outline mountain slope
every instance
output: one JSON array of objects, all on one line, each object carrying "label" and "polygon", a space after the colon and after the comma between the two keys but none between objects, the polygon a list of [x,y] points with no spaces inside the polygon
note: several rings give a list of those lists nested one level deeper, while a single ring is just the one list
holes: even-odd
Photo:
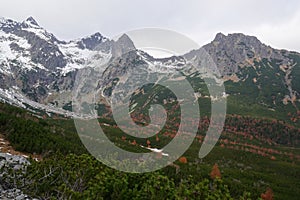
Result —
[{"label": "mountain slope", "polygon": [[244,34],[230,34],[227,36],[219,33],[212,42],[204,46],[217,64],[219,69],[227,82],[225,83],[226,87],[226,91],[232,98],[237,97],[236,100],[240,99],[241,101],[248,102],[253,105],[257,105],[269,112],[283,113],[293,115],[291,122],[292,121],[297,121],[300,103],[299,98],[299,90],[298,86],[300,82],[298,80],[300,64],[299,62],[300,54],[295,52],[274,49],[260,42],[256,37],[243,35]]},{"label": "mountain slope", "polygon": [[[203,191],[201,183],[208,175],[214,163],[218,163],[225,183],[229,186],[231,195],[235,198],[250,196],[257,198],[268,187],[273,188],[276,198],[284,199],[296,199],[299,192],[299,168],[300,122],[299,101],[300,83],[298,78],[300,74],[300,57],[298,53],[284,50],[276,50],[260,42],[257,38],[241,34],[217,35],[215,40],[203,47],[215,62],[225,82],[226,93],[221,98],[227,97],[228,109],[224,128],[219,141],[211,153],[201,160],[197,157],[209,124],[210,107],[212,100],[199,72],[189,71],[188,66],[200,57],[202,49],[196,49],[184,55],[161,59],[157,59],[135,48],[134,44],[127,35],[123,35],[115,41],[104,37],[99,33],[72,41],[61,41],[41,27],[32,17],[21,23],[6,19],[0,20],[0,100],[25,108],[26,110],[0,103],[0,131],[16,150],[32,153],[40,153],[46,156],[53,153],[57,156],[56,150],[65,155],[54,158],[49,158],[41,162],[33,163],[32,171],[20,177],[21,187],[35,196],[44,195],[48,197],[57,193],[64,195],[67,189],[72,194],[90,196],[91,193],[109,198],[122,194],[131,199],[135,191],[142,191],[136,181],[139,175],[123,180],[129,175],[101,166],[108,171],[100,176],[92,157],[81,154],[87,152],[79,140],[73,119],[63,117],[57,114],[72,116],[72,91],[77,87],[87,94],[93,93],[89,85],[94,86],[101,96],[101,101],[88,105],[96,108],[99,115],[108,110],[108,115],[98,121],[109,139],[122,149],[134,152],[144,152],[147,145],[160,150],[173,139],[180,123],[179,116],[178,100],[172,92],[158,86],[148,85],[138,89],[133,95],[127,92],[126,96],[131,98],[130,110],[131,116],[137,124],[146,125],[149,121],[148,112],[152,103],[162,104],[168,113],[166,126],[157,135],[147,138],[138,138],[122,132],[110,117],[109,108],[109,101],[116,86],[125,76],[132,87],[138,81],[129,75],[137,74],[145,78],[141,82],[145,82],[161,74],[177,81],[174,71],[181,71],[195,90],[201,112],[201,118],[197,134],[193,143],[184,155],[185,162],[178,161],[162,170],[173,182],[171,188],[183,198],[190,194],[192,199]],[[88,174],[88,185],[97,185],[100,180],[108,180],[98,187],[85,187],[77,193],[61,174],[61,172],[74,179],[74,184]],[[149,194],[149,185],[146,178],[141,177],[146,189],[144,196]],[[208,182],[202,186],[212,193],[217,190],[211,188],[212,182]],[[52,170],[54,166],[63,171],[54,171],[45,178],[45,170]],[[154,185],[161,180],[155,173]],[[95,98],[95,95],[82,95],[83,98]],[[27,180],[30,176],[29,183],[24,186],[23,176]],[[123,193],[117,192],[124,184],[130,184],[122,189]],[[107,183],[113,183],[111,190],[107,190]],[[167,192],[158,187],[164,197]],[[8,183],[16,182],[15,179],[7,179]],[[244,191],[250,191],[251,195],[243,194]],[[77,157],[68,153],[83,155]],[[83,75],[82,79],[78,79],[78,74]],[[98,145],[104,141],[95,141]],[[136,188],[133,192],[131,184]]]},{"label": "mountain slope", "polygon": [[[141,70],[149,74],[156,72],[168,74],[175,70],[184,70],[187,65],[192,62],[195,56],[199,56],[200,50],[194,50],[182,56],[160,59],[156,59],[144,52],[137,50],[130,38],[126,35],[121,36],[117,41],[110,40],[99,33],[69,42],[59,40],[55,36],[39,26],[34,18],[30,17],[22,22],[1,18],[0,24],[0,88],[1,98],[7,102],[13,103],[24,107],[24,102],[35,107],[50,108],[55,111],[56,107],[63,108],[70,107],[76,76],[81,69],[88,69],[99,74],[97,88],[101,90],[105,97],[109,97],[109,93],[113,90],[117,78],[126,74],[129,69]],[[226,35],[219,33],[212,42],[203,47],[212,58],[225,81],[226,92],[228,96],[229,113],[235,113],[253,115],[260,115],[266,117],[288,119],[290,123],[299,123],[299,101],[300,83],[297,78],[300,74],[300,53],[275,49],[262,43],[255,37],[238,33]],[[197,91],[200,98],[209,95],[203,88]],[[200,79],[189,77],[197,85]]]},{"label": "mountain slope", "polygon": [[107,38],[103,37],[99,32],[85,38],[68,42],[58,40],[55,36],[39,26],[37,22],[31,17],[20,23],[9,19],[2,18],[0,22],[0,89],[8,91],[12,94],[17,93],[23,94],[25,98],[41,103],[48,103],[55,99],[58,93],[68,93],[73,83],[76,70],[87,66],[92,63],[86,63],[89,58],[93,57],[95,63],[110,56],[110,53],[104,49],[96,51],[92,49],[102,43],[109,42]]}]

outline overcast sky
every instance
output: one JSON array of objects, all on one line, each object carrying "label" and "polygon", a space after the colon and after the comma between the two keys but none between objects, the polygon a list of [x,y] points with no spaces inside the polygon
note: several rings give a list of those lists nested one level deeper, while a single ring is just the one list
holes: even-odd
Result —
[{"label": "overcast sky", "polygon": [[232,0],[228,1],[224,0],[211,0],[207,1],[193,0],[188,1],[178,0],[110,0],[105,1],[101,0],[38,0],[2,0],[0,5],[0,16],[10,18],[21,22],[29,16],[33,16],[42,27],[55,34],[59,39],[68,40],[79,38],[97,32],[101,33],[109,38],[132,29],[147,27],[167,28],[181,33],[189,37],[195,41],[201,46],[209,42],[214,38],[216,33],[221,32],[225,34],[239,32],[257,36],[261,41],[274,47],[300,51],[300,0],[283,1],[279,0]]}]

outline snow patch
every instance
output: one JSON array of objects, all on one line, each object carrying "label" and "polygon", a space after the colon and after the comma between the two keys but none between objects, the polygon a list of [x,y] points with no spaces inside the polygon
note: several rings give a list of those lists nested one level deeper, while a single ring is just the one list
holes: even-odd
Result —
[{"label": "snow patch", "polygon": [[106,62],[111,58],[111,54],[109,53],[105,53],[98,51],[94,51],[86,49],[80,49],[75,41],[72,41],[66,44],[61,44],[60,43],[59,48],[63,55],[67,58],[68,62],[68,63],[65,67],[61,68],[62,74],[66,74],[71,71],[73,71],[76,69],[81,69],[85,67],[89,67],[98,66],[105,63]]}]

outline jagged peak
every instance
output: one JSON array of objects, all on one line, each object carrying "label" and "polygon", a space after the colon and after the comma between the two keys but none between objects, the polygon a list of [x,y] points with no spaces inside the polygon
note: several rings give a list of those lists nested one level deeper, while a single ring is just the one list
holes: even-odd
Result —
[{"label": "jagged peak", "polygon": [[97,32],[91,35],[89,35],[81,39],[81,40],[88,39],[95,39],[100,41],[101,40],[105,39],[107,38],[100,33],[101,32]]},{"label": "jagged peak", "polygon": [[131,41],[130,37],[126,34],[122,34],[117,40],[118,41]]},{"label": "jagged peak", "polygon": [[94,50],[99,45],[104,42],[108,40],[108,38],[107,38],[100,33],[101,32],[97,32],[93,34],[77,40],[74,40],[77,44],[79,48],[83,49],[88,48],[86,49]]},{"label": "jagged peak", "polygon": [[103,38],[104,36],[99,32],[97,32],[93,34],[89,37]]},{"label": "jagged peak", "polygon": [[2,17],[0,17],[0,23],[4,23],[8,20],[6,18]]},{"label": "jagged peak", "polygon": [[117,44],[121,44],[122,46],[126,46],[130,48],[135,49],[135,46],[133,42],[129,36],[126,34],[121,35],[119,38],[118,38],[116,42]]},{"label": "jagged peak", "polygon": [[24,21],[23,20],[22,24],[25,24],[31,27],[39,27],[39,25],[36,20],[32,17],[31,16],[29,17]]},{"label": "jagged peak", "polygon": [[218,33],[213,41],[214,42],[219,42],[227,40],[227,41],[238,42],[257,43],[263,44],[262,43],[261,41],[256,38],[258,37],[242,34],[244,33],[230,33],[227,35],[222,34],[224,33]]},{"label": "jagged peak", "polygon": [[220,32],[216,34],[214,41],[218,41],[223,39],[221,38],[227,37],[222,33]]},{"label": "jagged peak", "polygon": [[113,42],[112,54],[114,57],[118,57],[125,53],[127,53],[136,50],[135,46],[133,42],[127,34],[123,34],[115,40]]},{"label": "jagged peak", "polygon": [[14,20],[4,17],[0,17],[0,21],[1,23],[14,22]]},{"label": "jagged peak", "polygon": [[259,41],[257,37],[243,34],[244,33],[230,33],[232,34],[228,34],[228,37],[236,38],[240,39],[244,39],[249,40],[256,41],[261,43],[260,39]]},{"label": "jagged peak", "polygon": [[1,17],[0,20],[0,26],[13,26],[17,24],[19,23],[11,19],[3,17]]}]

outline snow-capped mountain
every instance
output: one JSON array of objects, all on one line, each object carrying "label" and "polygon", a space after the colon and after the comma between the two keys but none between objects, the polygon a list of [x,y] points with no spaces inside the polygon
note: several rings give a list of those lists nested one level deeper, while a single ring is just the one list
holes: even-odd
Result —
[{"label": "snow-capped mountain", "polygon": [[[176,58],[169,60],[157,60],[145,53],[136,50],[133,43],[130,38],[126,35],[121,36],[117,41],[110,40],[99,33],[94,34],[83,38],[70,41],[62,41],[57,38],[39,25],[32,17],[30,17],[22,22],[17,22],[10,19],[1,18],[0,23],[0,91],[2,100],[12,103],[20,105],[24,103],[37,106],[36,102],[48,105],[52,105],[62,107],[70,102],[71,98],[71,92],[76,74],[79,69],[90,67],[99,66],[103,63],[107,62],[113,57],[119,57],[123,54],[130,51],[136,51],[135,54],[149,63],[164,63],[171,65]],[[106,69],[99,69],[104,72]]]},{"label": "snow-capped mountain", "polygon": [[[209,54],[223,77],[228,94],[234,97],[245,97],[269,110],[282,109],[281,105],[287,105],[291,109],[299,110],[299,95],[300,91],[298,78],[300,74],[300,53],[284,50],[277,50],[260,42],[257,38],[239,33],[225,35],[221,33],[217,34],[214,40],[200,49],[193,50],[183,55],[157,59],[142,51],[136,49],[133,42],[127,35],[123,35],[115,41],[109,39],[98,33],[83,38],[70,41],[64,41],[60,40],[39,25],[33,18],[29,18],[22,22],[0,18],[0,98],[4,101],[21,106],[30,106],[36,108],[47,109],[57,113],[57,108],[62,108],[70,105],[77,73],[83,69],[88,69],[90,74],[97,71],[100,76],[90,80],[97,84],[97,88],[102,91],[101,95],[109,96],[116,83],[118,77],[123,76],[129,70],[133,70],[148,77],[155,72],[166,73],[172,78],[174,70],[181,70],[192,64],[201,64],[200,56],[204,49]],[[63,113],[68,111],[59,110]],[[194,73],[190,71],[187,75]],[[266,85],[271,83],[271,87]]]},{"label": "snow-capped mountain", "polygon": [[56,99],[57,93],[66,93],[72,86],[72,78],[78,69],[88,66],[87,60],[92,57],[95,62],[101,62],[102,59],[108,59],[111,55],[108,49],[94,50],[95,47],[102,43],[111,42],[99,33],[77,40],[67,42],[58,40],[54,35],[48,32],[43,28],[39,26],[37,22],[31,17],[30,17],[22,22],[17,22],[9,19],[1,18],[0,23],[0,86],[2,93],[6,94],[10,93],[12,95],[3,95],[8,99],[17,94],[24,97],[37,102],[49,103]]}]

